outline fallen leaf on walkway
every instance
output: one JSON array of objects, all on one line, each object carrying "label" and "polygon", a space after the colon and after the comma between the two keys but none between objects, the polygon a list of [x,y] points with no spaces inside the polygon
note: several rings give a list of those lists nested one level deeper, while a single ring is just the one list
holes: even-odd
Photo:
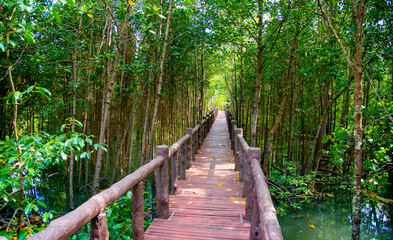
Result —
[{"label": "fallen leaf on walkway", "polygon": [[225,143],[224,145],[223,143],[222,146],[226,147]]},{"label": "fallen leaf on walkway", "polygon": [[169,204],[169,207],[171,207],[171,204]]},{"label": "fallen leaf on walkway", "polygon": [[188,184],[188,186],[192,186],[192,184]]},{"label": "fallen leaf on walkway", "polygon": [[184,215],[185,216],[186,216],[185,212]]},{"label": "fallen leaf on walkway", "polygon": [[230,196],[230,199],[236,199],[238,198],[234,197]]},{"label": "fallen leaf on walkway", "polygon": [[217,185],[221,186],[222,185],[224,184],[222,183],[217,183]]},{"label": "fallen leaf on walkway", "polygon": [[198,168],[202,168],[200,167],[195,167]]},{"label": "fallen leaf on walkway", "polygon": [[243,204],[247,204],[243,201],[242,202]]},{"label": "fallen leaf on walkway", "polygon": [[192,202],[187,202],[187,206],[188,205],[192,204]]},{"label": "fallen leaf on walkway", "polygon": [[197,191],[193,191],[194,194],[198,194],[198,192]]}]

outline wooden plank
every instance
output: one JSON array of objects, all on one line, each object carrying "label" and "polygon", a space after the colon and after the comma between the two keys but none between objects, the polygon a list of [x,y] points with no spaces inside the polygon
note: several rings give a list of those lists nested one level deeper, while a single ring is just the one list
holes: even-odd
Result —
[{"label": "wooden plank", "polygon": [[178,180],[178,194],[169,196],[171,220],[163,219],[155,219],[145,233],[145,239],[248,239],[250,231],[250,224],[239,217],[245,215],[245,207],[246,199],[242,198],[242,183],[237,181],[239,173],[235,170],[234,157],[230,149],[230,144],[229,135],[223,112],[220,112],[209,133],[191,164],[191,168],[186,171],[186,177],[182,180]]}]

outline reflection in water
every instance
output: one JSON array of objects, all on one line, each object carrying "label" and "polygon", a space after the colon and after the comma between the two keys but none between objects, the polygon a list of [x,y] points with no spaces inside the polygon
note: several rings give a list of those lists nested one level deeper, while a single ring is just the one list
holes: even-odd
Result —
[{"label": "reflection in water", "polygon": [[[351,198],[350,194],[342,194],[336,193],[334,197],[327,199],[322,202],[316,202],[304,207],[295,213],[292,211],[286,216],[278,218],[282,229],[284,240],[305,239],[328,239],[335,240],[351,238]],[[379,205],[376,206],[368,201],[362,204],[361,239],[393,239],[393,221],[386,214]]]}]

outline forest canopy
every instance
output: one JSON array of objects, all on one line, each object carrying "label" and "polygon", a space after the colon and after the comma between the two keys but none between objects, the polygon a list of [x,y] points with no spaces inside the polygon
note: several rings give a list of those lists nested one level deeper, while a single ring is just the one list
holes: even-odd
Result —
[{"label": "forest canopy", "polygon": [[0,230],[9,235],[16,233],[28,235],[40,230],[40,226],[23,228],[32,216],[39,215],[44,226],[54,215],[44,203],[35,199],[30,193],[55,171],[67,176],[69,209],[74,209],[73,191],[96,192],[120,179],[153,158],[155,145],[170,145],[184,135],[186,128],[195,126],[197,121],[217,107],[228,105],[247,142],[262,149],[261,165],[269,181],[279,214],[285,214],[286,207],[297,208],[311,199],[320,199],[326,186],[333,185],[353,194],[353,236],[359,236],[360,209],[361,195],[379,201],[390,197],[387,190],[392,183],[393,129],[393,4],[391,0],[279,0],[238,1],[208,0],[77,1],[73,0],[1,0],[0,11],[0,180],[0,213],[4,226]]}]

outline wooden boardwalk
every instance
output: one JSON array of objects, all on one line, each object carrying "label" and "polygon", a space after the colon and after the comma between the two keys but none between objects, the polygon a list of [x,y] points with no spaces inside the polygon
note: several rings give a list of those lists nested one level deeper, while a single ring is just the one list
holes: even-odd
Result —
[{"label": "wooden boardwalk", "polygon": [[220,111],[218,116],[202,146],[195,158],[191,168],[186,171],[186,180],[179,180],[178,195],[170,195],[170,214],[173,215],[170,219],[155,219],[145,233],[145,239],[249,239],[250,229],[250,224],[244,221],[245,211],[245,200],[242,196],[241,184],[238,180],[238,172],[234,170],[234,157],[230,148],[230,142],[228,130],[224,112]]}]

